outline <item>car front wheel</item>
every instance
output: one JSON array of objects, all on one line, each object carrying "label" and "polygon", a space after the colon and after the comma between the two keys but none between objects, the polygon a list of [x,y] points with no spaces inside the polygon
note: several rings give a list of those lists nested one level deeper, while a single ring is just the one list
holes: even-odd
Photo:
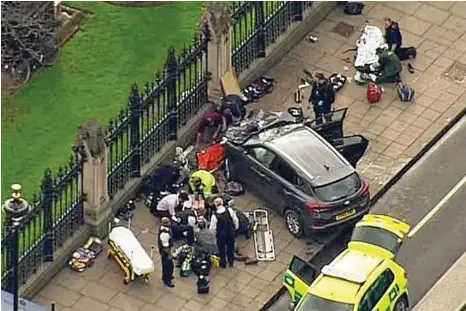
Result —
[{"label": "car front wheel", "polygon": [[302,218],[298,213],[293,210],[290,209],[285,212],[285,218],[287,227],[291,234],[296,237],[302,237],[304,233],[303,223]]},{"label": "car front wheel", "polygon": [[408,311],[408,303],[406,298],[405,297],[401,297],[396,303],[394,309],[394,311]]}]

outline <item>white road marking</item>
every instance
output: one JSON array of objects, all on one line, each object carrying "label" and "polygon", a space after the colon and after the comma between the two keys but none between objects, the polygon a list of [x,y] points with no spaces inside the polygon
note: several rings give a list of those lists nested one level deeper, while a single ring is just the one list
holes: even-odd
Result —
[{"label": "white road marking", "polygon": [[412,230],[408,233],[408,237],[411,237],[415,235],[429,220],[431,218],[436,214],[455,193],[465,184],[466,184],[466,174],[442,199]]},{"label": "white road marking", "polygon": [[[413,308],[414,311],[419,310],[424,310],[426,306],[428,311],[432,306],[427,303],[430,299],[437,304],[441,302],[438,298],[439,293],[440,289],[448,291],[448,286],[444,286],[453,281],[451,280],[454,276],[458,276],[458,273],[461,273],[460,270],[465,268],[460,268],[466,261],[466,253],[465,251],[453,264],[435,283],[431,288],[423,297]],[[457,288],[462,284],[455,284],[454,287]],[[464,280],[462,277],[461,279],[463,282]],[[460,297],[459,295],[454,297]],[[451,299],[447,299],[448,302]],[[445,296],[441,298],[446,298]]]}]

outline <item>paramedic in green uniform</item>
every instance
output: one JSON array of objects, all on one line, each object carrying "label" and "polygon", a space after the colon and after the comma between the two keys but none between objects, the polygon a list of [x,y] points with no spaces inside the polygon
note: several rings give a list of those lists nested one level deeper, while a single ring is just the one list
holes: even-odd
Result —
[{"label": "paramedic in green uniform", "polygon": [[216,180],[213,174],[205,170],[198,170],[190,176],[190,188],[193,193],[196,194],[202,195],[203,199],[206,200],[214,194],[218,192],[216,184]]}]

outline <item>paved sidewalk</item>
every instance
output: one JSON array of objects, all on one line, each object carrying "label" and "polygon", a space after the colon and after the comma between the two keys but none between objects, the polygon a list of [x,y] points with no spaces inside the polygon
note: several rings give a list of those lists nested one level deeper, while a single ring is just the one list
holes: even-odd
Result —
[{"label": "paved sidewalk", "polygon": [[413,311],[429,311],[433,310],[452,311],[461,311],[466,305],[466,278],[464,277],[466,274],[466,251],[437,282],[418,304],[414,307]]},{"label": "paved sidewalk", "polygon": [[[405,45],[415,45],[418,49],[418,58],[412,63],[417,72],[411,75],[405,67],[402,75],[404,82],[415,88],[416,93],[414,103],[401,103],[398,99],[393,85],[385,85],[382,101],[371,107],[366,100],[366,88],[349,82],[337,96],[336,107],[349,107],[344,129],[347,134],[361,133],[370,139],[370,146],[367,153],[358,165],[358,169],[370,184],[373,195],[456,115],[466,106],[466,85],[452,81],[443,74],[453,65],[450,75],[461,76],[466,70],[466,2],[367,2],[362,16],[346,16],[339,7],[327,17],[312,33],[318,35],[318,43],[301,42],[270,71],[269,75],[277,79],[278,85],[273,93],[256,104],[250,104],[249,109],[281,110],[294,105],[293,92],[298,84],[302,69],[327,73],[340,72],[352,77],[355,70],[343,71],[343,66],[352,66],[344,62],[342,58],[352,57],[351,53],[342,56],[342,51],[353,47],[360,30],[366,20],[372,25],[382,25],[384,16],[389,16],[400,22]],[[104,311],[192,310],[249,310],[256,311],[280,288],[282,274],[294,253],[305,258],[320,250],[321,244],[306,245],[305,241],[295,239],[287,232],[282,217],[270,215],[278,257],[275,262],[246,267],[239,263],[232,269],[212,270],[211,294],[203,296],[196,293],[195,278],[181,279],[177,276],[174,290],[161,286],[159,257],[156,257],[156,271],[149,285],[137,282],[127,286],[123,286],[122,273],[115,262],[107,260],[105,254],[101,255],[94,266],[81,274],[75,273],[66,268],[38,295],[37,300],[44,304],[56,301],[60,311],[100,310]],[[132,226],[141,242],[148,250],[155,241],[157,223],[144,207],[140,207]],[[253,195],[247,194],[237,199],[238,207],[248,210],[264,206]],[[350,24],[355,30],[347,38],[331,31],[341,22],[340,29],[347,30]],[[252,241],[240,242],[250,254],[253,250]]]}]

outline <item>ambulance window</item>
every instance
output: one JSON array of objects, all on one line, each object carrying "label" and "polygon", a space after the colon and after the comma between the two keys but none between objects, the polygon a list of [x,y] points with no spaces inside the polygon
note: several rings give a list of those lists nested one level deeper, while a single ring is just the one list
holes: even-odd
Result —
[{"label": "ambulance window", "polygon": [[290,265],[290,271],[291,271],[304,282],[308,285],[309,285],[314,281],[316,274],[316,270],[309,264],[302,260],[298,257],[295,256],[292,261]]}]

